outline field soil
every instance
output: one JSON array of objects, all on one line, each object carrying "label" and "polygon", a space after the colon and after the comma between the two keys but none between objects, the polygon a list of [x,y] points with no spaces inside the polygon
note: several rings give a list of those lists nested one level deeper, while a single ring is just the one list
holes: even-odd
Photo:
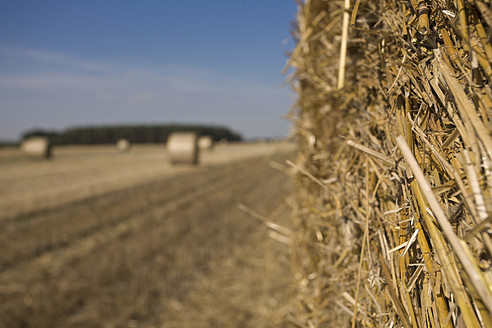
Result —
[{"label": "field soil", "polygon": [[219,145],[212,151],[202,153],[200,167],[174,167],[168,164],[167,154],[161,145],[138,146],[123,154],[110,147],[56,147],[53,160],[27,159],[15,150],[0,150],[0,302],[0,327],[288,327],[292,280],[289,268],[289,247],[282,237],[270,238],[268,228],[243,208],[248,208],[284,227],[291,227],[292,219],[290,205],[293,188],[290,178],[284,173],[272,168],[272,161],[281,163],[293,154],[293,145],[286,143]]}]

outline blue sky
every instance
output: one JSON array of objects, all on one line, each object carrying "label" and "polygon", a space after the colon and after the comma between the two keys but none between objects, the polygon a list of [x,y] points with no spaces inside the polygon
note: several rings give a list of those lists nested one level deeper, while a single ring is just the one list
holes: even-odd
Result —
[{"label": "blue sky", "polygon": [[249,0],[102,1],[61,1],[2,0],[0,4],[0,140],[17,140],[22,132],[32,128],[57,129],[81,125],[161,123],[172,122],[215,124],[225,125],[249,138],[260,137],[285,136],[289,133],[291,124],[280,116],[287,114],[293,103],[293,95],[289,87],[281,87],[286,78],[280,73],[286,62],[285,52],[293,49],[293,42],[289,34],[290,24],[295,20],[296,4],[294,0]]}]

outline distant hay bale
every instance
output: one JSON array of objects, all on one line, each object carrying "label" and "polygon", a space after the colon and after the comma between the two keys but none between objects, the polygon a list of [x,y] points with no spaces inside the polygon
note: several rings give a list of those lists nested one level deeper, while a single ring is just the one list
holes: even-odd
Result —
[{"label": "distant hay bale", "polygon": [[124,139],[119,139],[116,144],[117,149],[121,151],[129,151],[131,147],[131,145],[128,139],[126,139],[122,138]]},{"label": "distant hay bale", "polygon": [[184,164],[197,165],[199,158],[198,138],[196,133],[190,132],[176,132],[171,134],[168,138],[167,145],[167,149],[169,156],[170,162],[173,164]]},{"label": "distant hay bale", "polygon": [[213,138],[210,136],[200,136],[198,140],[198,146],[200,150],[210,150],[213,148],[214,144]]},{"label": "distant hay bale", "polygon": [[229,140],[225,138],[223,138],[219,140],[219,144],[222,145],[227,145],[229,144]]},{"label": "distant hay bale", "polygon": [[29,156],[37,158],[50,158],[52,154],[51,152],[52,146],[50,140],[46,137],[32,137],[27,139],[22,142],[20,148],[22,152]]}]

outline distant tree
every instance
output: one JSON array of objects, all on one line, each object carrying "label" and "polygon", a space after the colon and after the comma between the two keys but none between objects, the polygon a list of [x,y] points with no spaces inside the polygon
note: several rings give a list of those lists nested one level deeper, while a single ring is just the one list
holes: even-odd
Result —
[{"label": "distant tree", "polygon": [[237,141],[242,141],[241,135],[223,126],[192,125],[176,124],[164,124],[162,125],[145,125],[99,126],[91,126],[73,127],[60,132],[49,130],[35,129],[25,132],[22,136],[22,140],[34,136],[44,136],[49,138],[53,144],[57,145],[72,144],[111,144],[122,138],[126,138],[132,143],[164,143],[172,132],[181,131],[195,132],[200,135],[209,135],[216,141],[222,140]]}]

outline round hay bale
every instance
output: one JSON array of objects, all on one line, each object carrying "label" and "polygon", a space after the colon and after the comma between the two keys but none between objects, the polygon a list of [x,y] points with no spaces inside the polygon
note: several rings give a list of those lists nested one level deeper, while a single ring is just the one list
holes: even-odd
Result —
[{"label": "round hay bale", "polygon": [[125,151],[129,151],[131,147],[131,146],[130,142],[126,139],[122,138],[124,139],[119,139],[116,144],[117,149],[123,152]]},{"label": "round hay bale", "polygon": [[229,144],[229,140],[225,138],[221,138],[223,139],[220,139],[219,144],[222,145],[227,145]]},{"label": "round hay bale", "polygon": [[209,150],[213,149],[214,143],[213,138],[210,136],[200,136],[198,140],[198,146],[200,150]]},{"label": "round hay bale", "polygon": [[21,144],[20,148],[23,153],[29,156],[36,158],[50,158],[52,154],[52,146],[50,140],[46,137],[31,137],[24,140]]},{"label": "round hay bale", "polygon": [[198,138],[196,133],[190,132],[176,132],[170,134],[167,141],[167,149],[171,164],[184,164],[197,165],[199,158]]}]

